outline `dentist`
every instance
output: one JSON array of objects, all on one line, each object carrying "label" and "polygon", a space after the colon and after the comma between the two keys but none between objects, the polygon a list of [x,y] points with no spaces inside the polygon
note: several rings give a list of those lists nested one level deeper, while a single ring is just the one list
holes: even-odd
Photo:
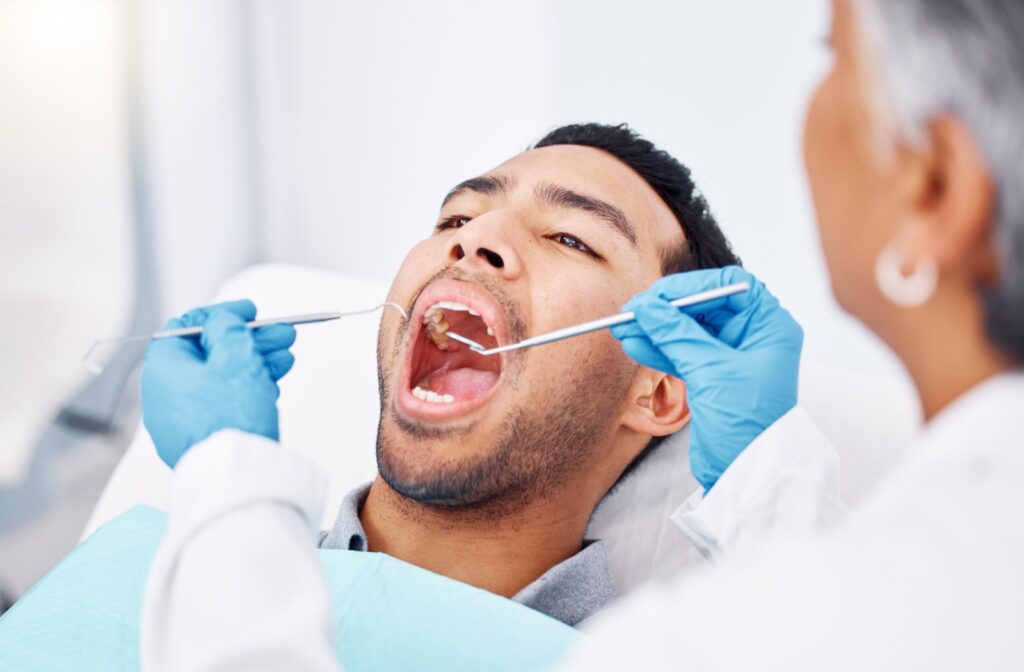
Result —
[{"label": "dentist", "polygon": [[[775,545],[629,597],[599,619],[563,669],[807,670],[924,669],[1024,669],[1024,572],[1024,450],[1018,430],[1024,402],[1024,191],[1024,5],[1017,0],[834,0],[831,44],[836,60],[811,102],[805,130],[805,154],[826,261],[838,302],[889,345],[907,367],[920,397],[927,424],[906,457],[858,510],[825,533]],[[693,415],[691,454],[696,476],[708,490],[701,506],[726,506],[742,488],[776,487],[755,477],[748,466],[780,445],[805,441],[794,403],[801,333],[759,283],[749,294],[683,314],[664,300],[733,281],[744,271],[732,268],[667,277],[629,303],[639,320],[614,331],[626,352],[643,364],[673,373],[685,381]],[[300,550],[306,526],[296,507],[252,493],[226,473],[223,481],[240,494],[235,516],[277,512],[262,541],[280,560],[271,581],[296,581],[273,643],[281,669],[334,669],[322,595]],[[218,385],[234,379],[228,368],[258,373],[264,365],[272,379],[291,363],[277,351],[291,336],[264,348],[243,343],[241,320],[214,310],[210,347],[216,353],[220,333],[230,367],[189,377],[161,376],[163,357],[155,355],[143,371],[144,415],[169,433],[174,461],[193,444],[161,406],[146,406],[146,398],[189,398],[200,377],[206,394],[195,409],[179,404],[183,418],[218,405]],[[187,572],[151,588],[143,630],[144,660],[159,668],[158,651],[191,646],[187,638],[160,628],[158,603],[211,586],[190,585]],[[229,426],[273,439],[277,424],[264,421],[276,392],[269,383],[250,404],[234,404]],[[200,544],[179,547],[179,560],[199,569],[247,540],[207,535]],[[234,669],[226,661],[255,661],[227,649],[261,644],[248,637],[229,642],[193,669]]]}]

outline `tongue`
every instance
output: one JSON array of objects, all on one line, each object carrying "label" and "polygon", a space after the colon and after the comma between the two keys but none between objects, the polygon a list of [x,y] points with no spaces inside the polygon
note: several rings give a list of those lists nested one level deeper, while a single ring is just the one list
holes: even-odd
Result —
[{"label": "tongue", "polygon": [[429,383],[429,389],[439,394],[450,394],[460,401],[474,398],[488,392],[497,382],[498,376],[496,372],[463,367],[445,371],[439,371],[430,376]]}]

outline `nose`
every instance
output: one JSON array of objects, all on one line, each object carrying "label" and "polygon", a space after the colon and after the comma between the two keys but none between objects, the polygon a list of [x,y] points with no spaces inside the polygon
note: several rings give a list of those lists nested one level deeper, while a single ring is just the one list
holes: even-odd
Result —
[{"label": "nose", "polygon": [[469,270],[492,272],[506,280],[514,280],[522,274],[522,261],[517,249],[518,243],[516,233],[519,227],[513,215],[496,211],[491,211],[467,223],[456,231],[449,242],[447,254],[449,266],[458,265]]}]

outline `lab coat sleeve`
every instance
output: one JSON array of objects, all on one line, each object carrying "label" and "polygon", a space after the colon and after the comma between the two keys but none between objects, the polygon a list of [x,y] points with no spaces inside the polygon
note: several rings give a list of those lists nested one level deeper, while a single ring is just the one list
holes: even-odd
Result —
[{"label": "lab coat sleeve", "polygon": [[722,556],[745,553],[773,539],[815,531],[835,524],[844,518],[846,511],[839,498],[839,458],[835,449],[804,410],[797,406],[764,431],[730,466],[709,492],[697,491],[672,516],[673,521],[707,559],[716,560]]},{"label": "lab coat sleeve", "polygon": [[190,449],[175,468],[168,531],[152,563],[144,599],[140,638],[142,667],[146,672],[265,671],[339,670],[332,639],[332,614],[328,591],[315,549],[313,526],[319,522],[326,486],[323,475],[302,457],[265,438],[234,430],[222,430]]}]

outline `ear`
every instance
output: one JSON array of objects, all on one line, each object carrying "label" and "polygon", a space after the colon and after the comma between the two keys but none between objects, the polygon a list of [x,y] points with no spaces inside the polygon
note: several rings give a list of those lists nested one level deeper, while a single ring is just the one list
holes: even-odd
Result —
[{"label": "ear", "polygon": [[642,367],[630,392],[629,404],[623,418],[623,425],[637,433],[653,436],[665,436],[676,432],[690,421],[690,412],[687,401],[685,384],[679,379],[655,370]]},{"label": "ear", "polygon": [[905,237],[907,261],[913,263],[923,255],[931,256],[945,275],[965,275],[971,284],[992,284],[998,275],[996,250],[992,238],[992,220],[996,207],[996,188],[990,169],[967,127],[953,115],[941,115],[932,119],[927,130],[929,142],[927,148],[919,151],[909,150],[903,157],[909,170],[903,183],[906,189],[906,202],[909,208],[906,230],[900,233]]}]

